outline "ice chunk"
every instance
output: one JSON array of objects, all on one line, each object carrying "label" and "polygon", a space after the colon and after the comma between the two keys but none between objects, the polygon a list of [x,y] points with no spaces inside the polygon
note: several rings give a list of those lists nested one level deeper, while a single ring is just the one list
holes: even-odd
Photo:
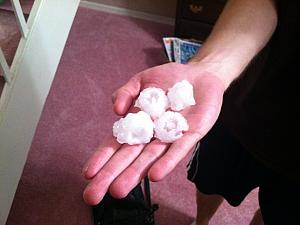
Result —
[{"label": "ice chunk", "polygon": [[113,135],[116,137],[118,142],[122,144],[127,143],[131,145],[138,144],[148,143],[152,139],[153,135],[154,124],[150,116],[146,113],[142,111],[141,111],[137,113],[129,113],[123,118],[122,118],[114,123],[113,128]]},{"label": "ice chunk", "polygon": [[165,93],[162,89],[158,88],[150,87],[152,88],[147,88],[140,92],[140,94],[137,100],[136,101],[135,106],[139,108],[150,115],[153,119],[155,119],[164,113],[169,106],[168,99]]},{"label": "ice chunk", "polygon": [[155,137],[162,141],[162,142],[171,143],[183,136],[183,131],[187,131],[189,128],[187,121],[181,114],[177,112],[167,111],[160,117],[154,122],[155,126],[154,130],[155,132]]},{"label": "ice chunk", "polygon": [[180,82],[178,82],[171,88],[169,90],[167,94],[167,98],[168,96],[170,106],[173,111],[178,111],[182,110],[187,107],[196,104],[193,94],[193,87],[188,81],[184,80]]}]

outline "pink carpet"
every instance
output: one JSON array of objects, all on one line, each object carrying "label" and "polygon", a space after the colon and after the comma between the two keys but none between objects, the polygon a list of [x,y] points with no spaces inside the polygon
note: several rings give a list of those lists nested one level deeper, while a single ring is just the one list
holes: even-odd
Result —
[{"label": "pink carpet", "polygon": [[[32,6],[34,2],[34,0],[20,0],[20,3],[24,14],[28,15],[30,13]],[[10,0],[6,0],[4,3],[0,4],[0,9],[6,10],[9,11],[13,11]]]},{"label": "pink carpet", "polygon": [[[6,59],[8,64],[11,65],[12,62],[16,51],[18,46],[21,35],[18,29],[14,13],[10,12],[0,9],[0,47],[2,50]],[[5,82],[2,71],[0,68],[0,97],[2,92]]]},{"label": "pink carpet", "polygon": [[[116,118],[112,112],[111,93],[135,73],[152,66],[164,63],[167,59],[163,52],[161,37],[173,35],[173,27],[156,23],[115,15],[98,12],[81,8],[78,12],[53,84],[37,129],[28,158],[13,204],[8,220],[6,225],[92,225],[92,219],[91,208],[82,201],[82,192],[87,182],[81,177],[81,169],[84,163],[107,132],[111,132],[111,127]],[[161,206],[156,214],[157,225],[188,225],[192,222],[196,208],[194,200],[195,190],[192,184],[186,180],[185,159],[164,181],[152,184],[153,201]],[[239,208],[232,208],[225,203],[212,221],[212,225],[248,225],[253,212],[257,208],[256,192],[253,192]]]}]

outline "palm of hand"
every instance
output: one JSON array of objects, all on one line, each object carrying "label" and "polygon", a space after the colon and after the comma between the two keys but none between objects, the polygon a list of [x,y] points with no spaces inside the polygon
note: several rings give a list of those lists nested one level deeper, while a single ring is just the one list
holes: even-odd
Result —
[{"label": "palm of hand", "polygon": [[182,138],[171,144],[162,143],[155,139],[146,145],[121,145],[116,142],[115,138],[111,136],[101,145],[88,162],[87,166],[84,170],[84,174],[88,179],[92,179],[84,193],[84,198],[87,203],[92,204],[97,204],[102,198],[108,189],[116,197],[125,197],[134,186],[137,185],[144,176],[148,175],[151,180],[156,181],[160,180],[173,170],[178,163],[186,156],[193,147],[209,130],[212,127],[218,116],[220,111],[224,89],[219,79],[214,76],[203,71],[197,72],[193,66],[170,63],[143,71],[135,76],[126,84],[116,92],[114,108],[117,114],[124,115],[131,107],[135,98],[136,98],[141,90],[148,87],[158,87],[166,91],[177,82],[186,79],[194,86],[194,97],[196,101],[196,105],[185,109],[181,112],[187,120],[189,125],[189,129]]}]

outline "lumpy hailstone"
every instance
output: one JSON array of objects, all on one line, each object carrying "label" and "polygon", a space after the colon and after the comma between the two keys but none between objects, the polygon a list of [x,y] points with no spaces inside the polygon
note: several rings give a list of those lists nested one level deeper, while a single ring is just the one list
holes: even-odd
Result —
[{"label": "lumpy hailstone", "polygon": [[[153,136],[155,130],[155,137],[162,141],[162,142],[171,143],[182,137],[184,131],[188,131],[189,127],[187,121],[180,113],[169,111],[165,112],[169,107],[174,111],[179,111],[191,105],[195,105],[195,100],[193,96],[193,86],[188,81],[184,80],[183,81],[176,83],[173,87],[169,89],[167,95],[165,93],[161,88],[145,88],[140,94],[135,104],[135,106],[141,109],[142,111],[135,113],[130,113],[125,116],[127,117],[122,118],[114,123],[113,128],[113,134],[117,139],[120,144],[127,143],[131,145],[138,144],[149,143]],[[152,119],[156,121],[153,123]]]},{"label": "lumpy hailstone", "polygon": [[138,144],[148,143],[152,139],[154,126],[153,122],[148,114],[142,111],[141,111],[137,113],[129,113],[125,116],[127,117],[122,118],[114,123],[113,128],[113,134],[117,139],[118,142],[122,144],[127,143],[131,145]]},{"label": "lumpy hailstone", "polygon": [[169,90],[167,94],[167,96],[169,100],[170,106],[172,110],[177,111],[183,110],[185,108],[189,106],[197,104],[196,103],[193,94],[193,87],[188,81],[184,80],[182,81],[177,83],[171,88]]},{"label": "lumpy hailstone", "polygon": [[155,126],[154,131],[155,129],[155,137],[162,141],[163,142],[167,143],[171,143],[182,137],[183,133],[183,131],[187,131],[189,128],[188,124],[186,120],[181,114],[177,112],[167,111],[158,119],[154,122]]},{"label": "lumpy hailstone", "polygon": [[140,94],[137,100],[136,101],[135,106],[139,108],[150,115],[153,119],[157,118],[164,113],[169,106],[168,99],[165,93],[162,89],[152,87],[154,88],[147,88],[140,92]]}]

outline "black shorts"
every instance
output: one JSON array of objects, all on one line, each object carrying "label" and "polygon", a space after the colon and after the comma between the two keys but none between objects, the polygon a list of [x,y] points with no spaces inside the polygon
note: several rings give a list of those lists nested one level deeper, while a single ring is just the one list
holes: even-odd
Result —
[{"label": "black shorts", "polygon": [[238,206],[253,189],[259,187],[259,202],[265,225],[300,225],[300,189],[299,185],[295,184],[291,181],[286,179],[267,168],[244,149],[242,145],[218,122],[205,137],[201,141],[196,147],[194,154],[188,166],[188,179],[194,183],[199,191],[205,194],[217,194],[222,196],[233,206]]}]

